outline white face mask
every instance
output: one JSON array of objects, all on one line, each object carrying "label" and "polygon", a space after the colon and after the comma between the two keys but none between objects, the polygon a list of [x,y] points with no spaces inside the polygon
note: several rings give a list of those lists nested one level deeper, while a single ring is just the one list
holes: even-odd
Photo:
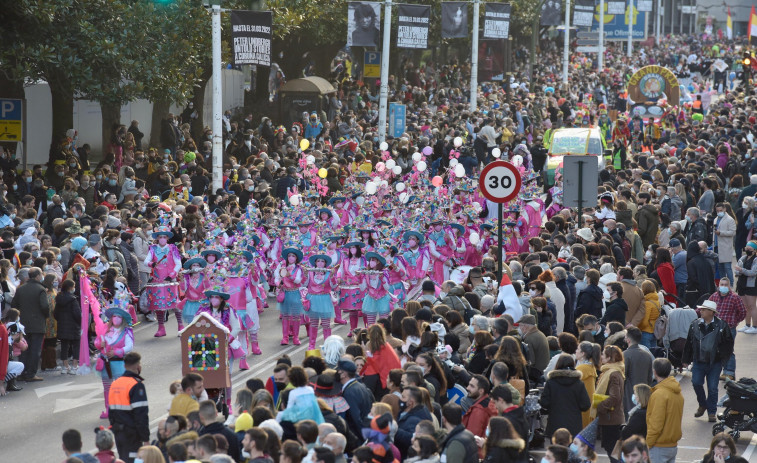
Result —
[{"label": "white face mask", "polygon": [[538,295],[537,290],[533,289],[531,289],[530,288],[529,293],[531,297],[536,297]]}]

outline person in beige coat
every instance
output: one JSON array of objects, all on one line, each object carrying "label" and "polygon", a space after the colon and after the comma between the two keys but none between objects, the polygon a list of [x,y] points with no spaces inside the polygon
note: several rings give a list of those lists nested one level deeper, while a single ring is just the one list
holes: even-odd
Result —
[{"label": "person in beige coat", "polygon": [[627,327],[633,326],[638,327],[645,315],[645,306],[643,293],[636,283],[634,277],[633,270],[628,267],[622,267],[618,269],[617,277],[617,281],[620,282],[623,288],[622,299],[626,302],[628,309],[626,315],[626,319]]},{"label": "person in beige coat", "polygon": [[713,228],[713,244],[715,252],[718,254],[718,262],[719,274],[722,276],[727,276],[732,283],[734,280],[732,266],[732,262],[734,255],[734,237],[736,233],[736,222],[729,203],[718,203],[716,206],[716,216]]}]

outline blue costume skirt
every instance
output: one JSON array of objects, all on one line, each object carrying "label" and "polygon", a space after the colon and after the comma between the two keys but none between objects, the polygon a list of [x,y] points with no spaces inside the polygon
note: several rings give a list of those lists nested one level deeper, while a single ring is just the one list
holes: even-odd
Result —
[{"label": "blue costume skirt", "polygon": [[182,318],[185,325],[191,323],[195,316],[203,301],[185,301],[182,311]]},{"label": "blue costume skirt", "polygon": [[376,315],[381,316],[388,315],[391,310],[389,302],[390,302],[390,295],[388,294],[379,299],[375,299],[368,294],[366,294],[363,303],[362,310],[364,314]]},{"label": "blue costume skirt", "polygon": [[399,300],[394,304],[396,309],[398,307],[400,308],[404,307],[406,295],[405,284],[401,281],[396,283],[389,286],[391,293]]},{"label": "blue costume skirt", "polygon": [[299,290],[285,290],[285,297],[283,302],[279,303],[279,309],[282,315],[289,316],[301,316],[304,312],[304,308],[302,302],[301,295]]},{"label": "blue costume skirt", "polygon": [[[111,360],[109,363],[112,376],[111,380],[115,380],[123,375],[125,371],[124,360]],[[100,372],[103,379],[108,379],[108,373],[106,368],[102,368],[104,369]]]},{"label": "blue costume skirt", "polygon": [[241,328],[245,331],[247,331],[252,325],[252,321],[247,313],[246,309],[242,310],[236,310],[237,316],[240,322]]},{"label": "blue costume skirt", "polygon": [[310,302],[310,309],[308,315],[312,318],[329,319],[334,318],[335,314],[333,303],[330,294],[308,294],[307,298]]}]

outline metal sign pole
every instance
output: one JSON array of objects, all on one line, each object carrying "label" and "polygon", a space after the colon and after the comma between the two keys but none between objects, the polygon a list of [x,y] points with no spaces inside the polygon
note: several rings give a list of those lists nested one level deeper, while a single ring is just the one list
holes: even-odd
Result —
[{"label": "metal sign pole", "polygon": [[380,82],[379,109],[378,134],[379,140],[381,142],[385,141],[386,137],[387,108],[388,104],[388,88],[389,70],[391,27],[391,14],[392,0],[387,0],[384,5],[384,26],[381,58],[380,67]]},{"label": "metal sign pole", "polygon": [[23,98],[22,103],[22,141],[23,169],[26,170],[27,168],[28,159],[27,150],[28,146],[27,127],[27,100]]},{"label": "metal sign pole", "polygon": [[212,77],[212,109],[213,113],[212,130],[212,187],[214,192],[223,187],[223,157],[222,100],[222,82],[221,29],[221,8],[219,4],[212,4],[212,64],[213,68]]},{"label": "metal sign pole", "polygon": [[471,72],[470,81],[470,97],[469,108],[471,112],[475,111],[477,109],[477,105],[478,65],[478,45],[479,23],[479,19],[480,5],[479,0],[473,0],[473,18],[472,27],[473,25],[472,38]]},{"label": "metal sign pole", "polygon": [[497,274],[498,282],[501,282],[502,278],[503,270],[503,255],[504,251],[503,234],[503,205],[502,202],[498,203],[498,241],[499,245],[498,260],[498,272]]},{"label": "metal sign pole", "polygon": [[578,164],[579,167],[578,172],[578,183],[579,187],[578,192],[578,229],[582,228],[583,205],[584,199],[583,201],[582,188],[579,186],[583,184],[583,165],[586,161],[579,161]]}]

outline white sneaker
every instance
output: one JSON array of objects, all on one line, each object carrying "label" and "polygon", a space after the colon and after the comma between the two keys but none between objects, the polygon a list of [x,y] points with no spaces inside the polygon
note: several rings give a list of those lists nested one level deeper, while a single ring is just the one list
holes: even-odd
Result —
[{"label": "white sneaker", "polygon": [[743,332],[746,334],[757,334],[757,327],[756,327],[752,326],[754,327],[749,327],[748,329]]},{"label": "white sneaker", "polygon": [[737,329],[737,332],[745,332],[750,329],[751,329],[751,326],[747,325],[745,325]]}]

